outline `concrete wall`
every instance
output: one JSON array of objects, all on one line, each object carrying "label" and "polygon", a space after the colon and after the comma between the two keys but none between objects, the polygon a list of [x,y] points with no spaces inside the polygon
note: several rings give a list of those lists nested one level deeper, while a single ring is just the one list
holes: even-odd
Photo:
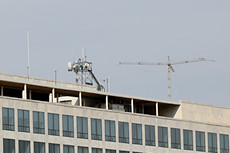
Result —
[{"label": "concrete wall", "polygon": [[[206,152],[207,150],[207,132],[213,132],[219,134],[230,134],[230,127],[228,126],[205,124],[201,122],[192,122],[188,121],[164,117],[158,117],[149,115],[129,113],[130,112],[118,112],[112,110],[108,110],[92,108],[76,106],[71,106],[55,103],[50,103],[12,98],[0,97],[0,114],[2,114],[2,107],[14,108],[15,114],[15,131],[10,131],[2,130],[2,117],[0,117],[0,153],[2,153],[3,149],[2,145],[3,138],[15,139],[16,146],[18,146],[18,140],[29,140],[31,143],[31,152],[33,152],[33,141],[46,142],[46,153],[48,153],[48,143],[56,143],[60,144],[60,153],[63,153],[63,144],[74,145],[75,147],[75,153],[77,153],[77,146],[89,146],[89,153],[91,153],[91,147],[102,148],[104,153],[105,153],[105,149],[113,149],[118,151],[121,150],[130,151],[130,153],[134,151],[139,152],[150,153],[154,152],[165,153],[187,153],[196,152],[196,151],[187,151],[183,150],[183,144],[181,150],[175,149],[170,149],[171,145],[171,139],[169,134],[168,139],[169,137],[169,148],[151,147],[153,146],[135,145],[131,144],[132,142],[132,127],[131,123],[138,123],[142,124],[143,145],[144,143],[144,125],[146,124],[150,125],[154,125],[156,130],[156,146],[158,146],[157,137],[158,137],[157,126],[163,126],[168,127],[168,133],[170,134],[170,128],[181,128],[181,140],[183,143],[183,129],[188,129],[193,130],[193,138],[194,150],[195,150],[195,131],[205,131],[206,137]],[[105,141],[105,136],[103,131],[102,140],[103,141],[91,140],[90,128],[91,128],[90,118],[97,118],[102,119],[102,129],[104,129],[104,120],[114,120],[116,124],[116,142],[109,142]],[[31,128],[30,133],[18,132],[17,127],[17,110],[19,109],[30,110],[30,126]],[[33,111],[40,111],[45,112],[45,134],[33,134],[32,126],[33,128],[32,115]],[[89,135],[89,139],[80,139],[76,138],[76,116],[81,116],[88,117]],[[69,115],[74,115],[74,138],[62,137],[62,114]],[[48,113],[58,113],[60,121],[60,136],[54,136],[48,135],[48,118],[47,120]],[[128,144],[118,143],[118,121],[130,122],[129,127],[130,143]],[[187,103],[183,103],[183,108],[187,109],[190,107],[194,107],[196,106]],[[183,117],[192,118],[187,115],[192,115],[192,111],[187,113],[183,111]],[[16,153],[18,153],[18,147],[16,147]],[[201,116],[194,116],[195,118],[199,118]],[[223,115],[223,120],[225,120]]]},{"label": "concrete wall", "polygon": [[219,107],[215,106],[201,104],[195,103],[186,102],[182,101],[181,103],[182,111],[182,119],[185,120],[195,121],[199,122],[203,122],[211,124],[216,124],[230,126],[230,108]]}]

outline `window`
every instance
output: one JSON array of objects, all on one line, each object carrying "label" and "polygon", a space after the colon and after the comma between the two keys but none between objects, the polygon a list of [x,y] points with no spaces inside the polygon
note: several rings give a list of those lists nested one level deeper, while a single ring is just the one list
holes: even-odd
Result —
[{"label": "window", "polygon": [[181,149],[181,138],[180,129],[175,128],[171,128],[171,148],[177,149]]},{"label": "window", "polygon": [[79,146],[78,149],[78,153],[88,153],[88,147],[83,147]]},{"label": "window", "polygon": [[74,153],[74,146],[67,145],[63,145],[63,153]]},{"label": "window", "polygon": [[110,141],[115,142],[116,141],[115,128],[115,121],[107,120],[105,120],[105,139],[106,141]]},{"label": "window", "polygon": [[132,143],[135,144],[142,144],[142,126],[143,125],[139,124],[132,123]]},{"label": "window", "polygon": [[129,143],[129,124],[126,122],[119,122],[119,142],[124,143]]},{"label": "window", "polygon": [[63,115],[62,117],[63,121],[62,119],[63,127],[63,136],[68,137],[74,137],[74,132],[73,128],[74,130],[73,120],[73,116],[65,115]]},{"label": "window", "polygon": [[51,135],[55,135],[59,136],[59,115],[57,114],[48,113],[48,134]]},{"label": "window", "polygon": [[45,143],[39,142],[34,142],[34,153],[45,153]]},{"label": "window", "polygon": [[229,153],[229,136],[224,134],[220,134],[220,153]]},{"label": "window", "polygon": [[60,145],[59,144],[55,144],[49,143],[49,153],[60,153]]},{"label": "window", "polygon": [[205,152],[205,132],[197,131],[196,132],[196,151],[200,151]]},{"label": "window", "polygon": [[88,118],[84,117],[77,117],[77,137],[80,138],[88,139]]},{"label": "window", "polygon": [[27,110],[20,110],[19,108],[18,113],[18,131],[21,132],[30,132],[30,126],[29,115],[29,111]]},{"label": "window", "polygon": [[184,150],[193,150],[193,134],[192,130],[183,130],[183,134],[184,138],[183,136],[184,140]]},{"label": "window", "polygon": [[94,140],[102,140],[102,130],[101,119],[96,119],[92,118],[91,121],[91,138]]},{"label": "window", "polygon": [[160,127],[159,125],[158,130],[158,143],[159,147],[166,147],[167,149],[168,145],[168,128],[166,127]]},{"label": "window", "polygon": [[25,141],[19,140],[19,153],[30,153],[30,142],[29,141]]},{"label": "window", "polygon": [[11,139],[3,139],[3,153],[15,153],[15,140]]},{"label": "window", "polygon": [[44,113],[42,112],[38,112],[34,111],[33,114],[33,131],[34,133],[43,134],[45,133],[45,126],[44,117]]},{"label": "window", "polygon": [[145,145],[150,146],[155,146],[155,126],[147,125],[145,125]]},{"label": "window", "polygon": [[217,134],[215,133],[208,133],[208,152],[218,153],[217,152]]},{"label": "window", "polygon": [[3,130],[9,130],[14,131],[15,127],[14,126],[14,109],[8,108],[2,108],[2,112],[3,124]]},{"label": "window", "polygon": [[92,148],[92,153],[102,153],[102,149],[98,148]]},{"label": "window", "polygon": [[116,150],[114,150],[106,149],[106,153],[116,153]]},{"label": "window", "polygon": [[119,153],[129,153],[129,151],[119,151]]}]

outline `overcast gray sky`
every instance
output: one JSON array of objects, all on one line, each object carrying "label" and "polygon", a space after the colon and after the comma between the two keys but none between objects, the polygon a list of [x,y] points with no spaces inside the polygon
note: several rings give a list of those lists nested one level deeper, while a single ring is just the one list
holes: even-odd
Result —
[{"label": "overcast gray sky", "polygon": [[118,66],[118,61],[133,61],[166,62],[169,55],[172,61],[178,61],[203,57],[216,60],[216,62],[206,62],[178,65],[174,67],[175,71],[172,75],[173,101],[183,100],[207,104],[217,105],[230,107],[230,61],[230,0],[184,0],[19,0],[0,0],[0,72],[21,75],[26,75],[27,58],[26,39],[26,31],[29,30],[31,35],[30,44],[31,76],[49,79],[54,79],[54,71],[57,70],[59,81],[74,82],[75,74],[67,71],[67,61],[73,61],[73,47],[76,51],[76,59],[81,56],[81,48],[85,48],[89,60],[93,62],[93,69],[99,80],[103,80],[109,76],[111,77],[111,91],[115,93],[158,99],[167,100],[167,67],[151,66]]}]

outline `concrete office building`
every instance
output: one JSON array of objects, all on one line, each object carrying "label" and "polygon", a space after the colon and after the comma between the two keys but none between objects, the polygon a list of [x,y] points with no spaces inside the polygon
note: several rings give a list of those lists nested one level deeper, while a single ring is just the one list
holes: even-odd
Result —
[{"label": "concrete office building", "polygon": [[230,108],[221,107],[181,101],[177,102],[173,102],[121,95],[98,91],[95,87],[84,85],[80,86],[76,84],[12,75],[0,74],[0,86],[1,90],[0,103],[0,114],[3,114],[0,118],[0,153],[156,153],[183,153],[200,152],[229,153],[230,115]]}]

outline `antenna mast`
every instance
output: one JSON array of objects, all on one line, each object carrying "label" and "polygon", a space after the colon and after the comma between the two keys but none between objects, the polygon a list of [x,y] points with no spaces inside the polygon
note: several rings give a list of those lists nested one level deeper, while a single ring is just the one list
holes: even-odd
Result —
[{"label": "antenna mast", "polygon": [[182,64],[191,63],[198,62],[202,62],[206,61],[215,62],[214,60],[204,59],[206,58],[201,58],[189,60],[182,61],[176,62],[170,62],[170,58],[168,55],[168,61],[167,63],[153,62],[119,62],[120,65],[148,65],[167,66],[168,72],[168,98],[170,102],[172,99],[172,85],[171,76],[171,72],[175,72],[172,66],[173,65]]},{"label": "antenna mast", "polygon": [[28,60],[27,67],[27,75],[29,79],[30,76],[30,33],[31,32],[27,31],[27,62]]}]

